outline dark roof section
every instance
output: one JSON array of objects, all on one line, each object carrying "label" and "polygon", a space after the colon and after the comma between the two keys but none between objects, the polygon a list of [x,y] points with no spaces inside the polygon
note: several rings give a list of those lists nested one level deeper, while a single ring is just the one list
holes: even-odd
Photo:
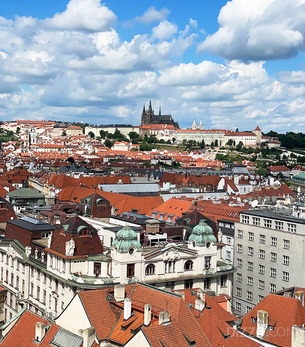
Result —
[{"label": "dark roof section", "polygon": [[51,231],[55,229],[53,225],[46,222],[29,217],[22,217],[22,218],[9,221],[7,222],[11,224],[30,231]]}]

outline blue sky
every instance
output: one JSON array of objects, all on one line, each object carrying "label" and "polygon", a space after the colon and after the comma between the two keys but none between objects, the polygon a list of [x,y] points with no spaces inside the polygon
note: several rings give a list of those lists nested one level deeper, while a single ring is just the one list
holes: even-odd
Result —
[{"label": "blue sky", "polygon": [[194,119],[198,122],[202,120],[204,128],[252,130],[258,125],[265,131],[273,130],[284,132],[291,130],[305,132],[305,74],[304,70],[305,0],[244,0],[220,1],[194,0],[187,3],[179,1],[130,1],[68,0],[37,1],[12,0],[0,2],[0,69],[2,78],[0,82],[0,120],[29,119],[80,121],[98,124],[117,123],[140,124],[141,108],[151,100],[156,111],[161,104],[163,113],[172,115],[182,128],[190,127]]}]

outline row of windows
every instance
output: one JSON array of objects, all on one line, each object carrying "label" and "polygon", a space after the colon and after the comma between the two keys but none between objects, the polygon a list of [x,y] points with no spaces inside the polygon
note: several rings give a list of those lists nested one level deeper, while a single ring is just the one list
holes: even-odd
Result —
[{"label": "row of windows", "polygon": [[[254,254],[254,247],[248,246],[247,249],[247,253],[249,256],[253,256]],[[266,251],[262,249],[259,249],[259,258],[261,259],[265,259],[265,257]],[[283,248],[288,250],[289,248],[290,250],[290,241],[288,240],[283,240],[284,242],[284,246]],[[239,244],[237,244],[237,253],[243,253],[243,245]],[[270,252],[273,253],[275,252]]]},{"label": "row of windows", "polygon": [[[290,260],[289,256],[284,255],[283,258],[283,265],[289,266],[290,262]],[[254,266],[253,262],[247,261],[247,270],[249,271],[253,271]],[[271,252],[271,256],[270,259],[272,262],[276,262],[277,260],[277,254],[273,252]],[[237,258],[237,266],[238,268],[242,268],[243,261],[241,258]],[[259,271],[261,274],[261,269],[264,268],[264,265],[259,265]]]},{"label": "row of windows", "polygon": [[[270,242],[271,246],[277,247],[278,245],[278,241],[277,237],[271,237],[271,238]],[[259,241],[261,244],[265,244],[266,242],[266,236],[263,234],[259,234]],[[283,248],[289,250],[290,248],[290,241],[285,239],[283,241]],[[254,241],[254,233],[252,232],[248,232],[248,240],[250,241]],[[243,237],[243,232],[242,230],[238,230],[237,238],[242,239]]]},{"label": "row of windows", "polygon": [[[289,272],[285,271],[282,271],[282,280],[286,282],[290,281],[289,280]],[[270,268],[270,277],[272,278],[276,278],[277,276],[277,269],[273,268]],[[247,276],[247,285],[253,286],[253,277],[249,276]],[[259,274],[265,274],[265,266],[263,265],[259,265]],[[236,273],[236,281],[240,283],[242,282],[242,274],[238,273]],[[259,286],[259,289],[263,289],[265,288],[260,288],[260,284]],[[259,281],[263,282],[265,281],[259,280]]]},{"label": "row of windows", "polygon": [[[280,221],[274,221],[270,220],[272,219],[262,218],[262,219],[258,217],[252,217],[252,224],[256,226],[262,226],[266,228],[271,228],[274,226],[274,228],[274,229],[279,230],[284,230],[284,222]],[[290,232],[296,232],[296,224],[292,223],[287,223],[287,231]],[[246,224],[250,224],[250,217],[251,216],[243,215],[241,217],[241,222]],[[273,222],[274,222],[274,225],[273,226]]]},{"label": "row of windows", "polygon": [[[253,301],[253,292],[248,290],[246,292],[246,299],[249,301]],[[242,297],[242,288],[238,287],[236,287],[236,297]],[[276,285],[271,283],[269,289],[271,293],[272,293],[276,292]],[[259,301],[261,301],[263,297],[262,295],[259,295]],[[265,287],[265,285],[266,284],[262,283],[260,285]]]}]

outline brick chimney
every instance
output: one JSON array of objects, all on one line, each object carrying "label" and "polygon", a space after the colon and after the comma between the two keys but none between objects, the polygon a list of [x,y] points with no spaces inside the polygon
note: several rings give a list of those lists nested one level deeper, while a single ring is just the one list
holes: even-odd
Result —
[{"label": "brick chimney", "polygon": [[257,313],[257,327],[256,336],[261,339],[263,338],[265,334],[268,327],[268,312],[263,310],[258,310]]},{"label": "brick chimney", "polygon": [[126,298],[125,300],[124,298],[124,320],[128,320],[131,316],[131,300],[130,298]]},{"label": "brick chimney", "polygon": [[95,329],[93,327],[89,327],[91,328],[84,329],[83,334],[83,347],[91,347],[95,339]]},{"label": "brick chimney", "polygon": [[123,284],[119,284],[114,286],[114,297],[116,301],[123,301],[125,298],[125,285]]},{"label": "brick chimney", "polygon": [[43,339],[46,333],[46,325],[42,322],[37,322],[35,328],[35,340],[39,342],[41,342]]},{"label": "brick chimney", "polygon": [[159,325],[163,325],[170,324],[170,313],[167,311],[162,311],[161,313],[160,311],[159,318]]},{"label": "brick chimney", "polygon": [[149,304],[145,304],[144,309],[144,325],[147,326],[150,324],[151,320],[151,305]]}]

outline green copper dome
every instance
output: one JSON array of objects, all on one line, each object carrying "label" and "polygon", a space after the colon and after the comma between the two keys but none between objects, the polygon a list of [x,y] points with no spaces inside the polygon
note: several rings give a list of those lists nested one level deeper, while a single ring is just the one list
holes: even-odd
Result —
[{"label": "green copper dome", "polygon": [[213,232],[212,228],[205,222],[206,221],[200,220],[199,224],[193,228],[192,233],[189,238],[188,241],[195,241],[196,245],[202,246],[206,246],[207,242],[217,243],[217,240],[213,233]]},{"label": "green copper dome", "polygon": [[118,232],[115,239],[112,244],[113,248],[114,246],[119,251],[128,251],[129,249],[135,247],[133,248],[141,249],[141,245],[139,241],[138,240],[136,232],[129,227],[125,226],[120,230]]}]

